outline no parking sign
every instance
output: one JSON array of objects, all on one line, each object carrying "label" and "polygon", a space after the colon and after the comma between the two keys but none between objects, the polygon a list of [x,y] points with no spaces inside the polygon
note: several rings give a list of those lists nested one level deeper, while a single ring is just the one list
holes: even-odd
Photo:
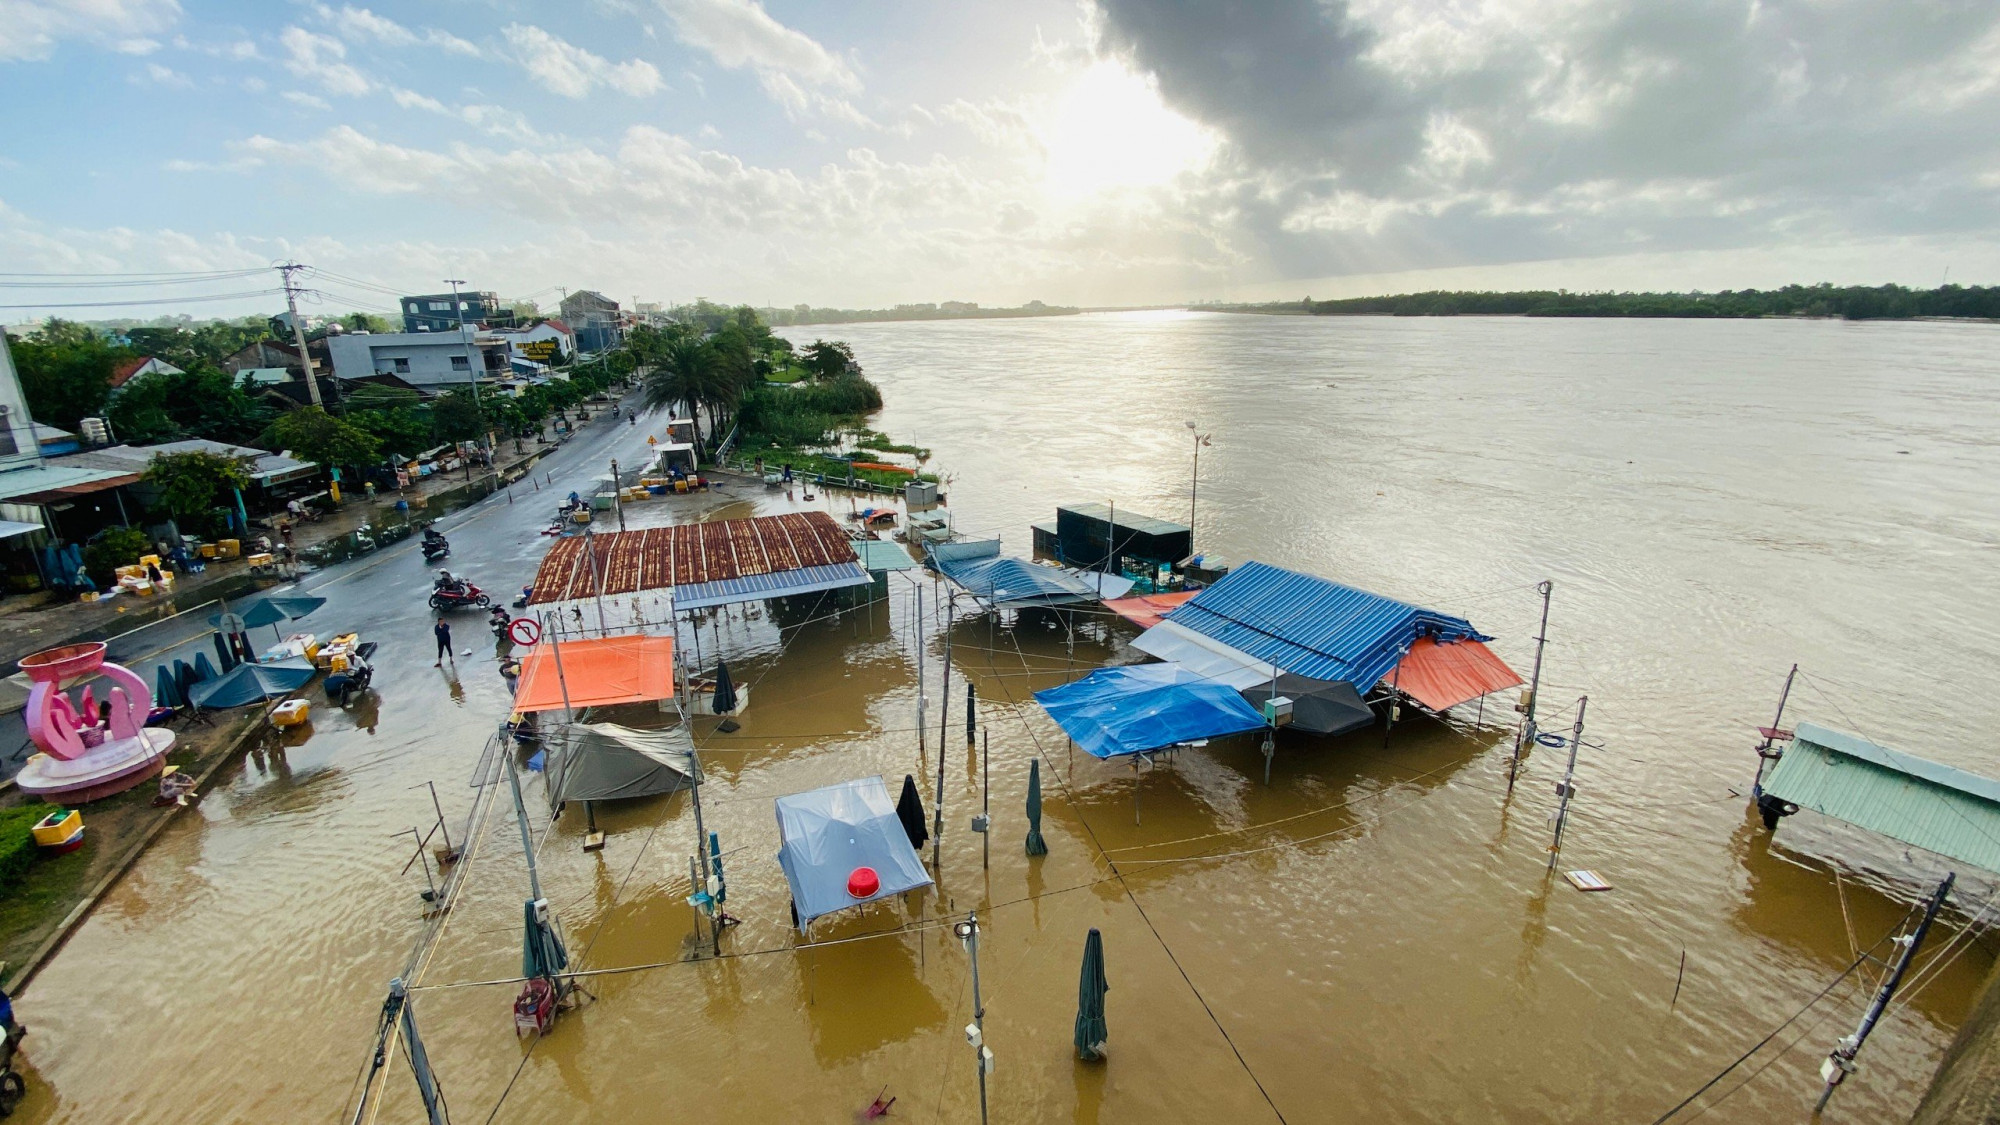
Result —
[{"label": "no parking sign", "polygon": [[511,621],[508,627],[508,634],[511,641],[517,645],[525,647],[536,645],[541,635],[541,627],[534,618],[520,617]]}]

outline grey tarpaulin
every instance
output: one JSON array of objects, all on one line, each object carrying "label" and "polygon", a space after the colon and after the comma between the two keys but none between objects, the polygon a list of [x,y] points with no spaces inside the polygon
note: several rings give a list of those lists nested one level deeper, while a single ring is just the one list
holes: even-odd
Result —
[{"label": "grey tarpaulin", "polygon": [[1282,673],[1273,680],[1240,689],[1240,693],[1251,706],[1261,712],[1265,701],[1274,695],[1292,699],[1294,704],[1290,727],[1304,732],[1328,735],[1339,734],[1371,725],[1375,722],[1375,714],[1363,701],[1353,685],[1343,682],[1317,680],[1289,673]]},{"label": "grey tarpaulin", "polygon": [[[817,917],[933,884],[894,811],[880,777],[867,777],[775,799],[781,842],[778,860],[788,880],[802,931]],[[859,899],[848,893],[848,879],[857,868],[866,866],[876,871],[880,885],[876,894]]]},{"label": "grey tarpaulin", "polygon": [[692,771],[690,756],[693,741],[684,725],[660,730],[643,730],[607,723],[562,725],[547,735],[549,791],[552,803],[630,798],[671,792],[688,787]]}]

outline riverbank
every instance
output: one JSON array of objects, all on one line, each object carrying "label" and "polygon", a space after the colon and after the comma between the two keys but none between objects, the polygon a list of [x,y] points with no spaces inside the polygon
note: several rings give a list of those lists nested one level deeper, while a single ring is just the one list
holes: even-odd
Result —
[{"label": "riverbank", "polygon": [[[155,806],[159,788],[151,779],[123,793],[80,806],[86,830],[83,847],[61,856],[37,856],[19,883],[0,898],[0,961],[8,971],[2,988],[10,996],[20,995],[73,931],[175,816],[197,801],[219,769],[236,760],[260,734],[270,730],[263,724],[263,707],[216,716],[210,725],[180,729],[167,763],[197,780],[187,805]],[[0,795],[0,807],[15,807],[37,801],[7,781]]]}]

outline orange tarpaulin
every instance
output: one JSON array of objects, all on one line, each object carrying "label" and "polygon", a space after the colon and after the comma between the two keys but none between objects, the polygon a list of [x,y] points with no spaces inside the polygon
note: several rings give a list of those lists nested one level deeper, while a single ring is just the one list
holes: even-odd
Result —
[{"label": "orange tarpaulin", "polygon": [[1197,595],[1200,590],[1192,590],[1172,593],[1138,596],[1104,601],[1105,606],[1122,617],[1137,624],[1142,628],[1149,628],[1159,623],[1166,614]]},{"label": "orange tarpaulin", "polygon": [[1427,637],[1418,639],[1385,682],[1430,710],[1436,712],[1525,682],[1480,641],[1466,640],[1441,645]]},{"label": "orange tarpaulin", "polygon": [[674,696],[672,638],[632,635],[561,642],[559,678],[555,645],[545,640],[525,656],[515,699],[515,710],[526,713],[562,709],[566,692],[570,708],[656,701]]}]

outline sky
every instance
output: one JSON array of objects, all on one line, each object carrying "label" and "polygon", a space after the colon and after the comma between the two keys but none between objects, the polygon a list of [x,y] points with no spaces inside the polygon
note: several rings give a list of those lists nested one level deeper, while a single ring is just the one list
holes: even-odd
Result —
[{"label": "sky", "polygon": [[371,0],[369,7],[304,0],[0,0],[0,271],[0,319],[269,311],[276,274],[126,282],[65,275],[230,272],[292,259],[317,267],[306,312],[391,309],[395,294],[439,291],[444,277],[551,305],[563,289],[594,288],[616,299],[864,307],[925,300],[1106,305],[1325,297],[1434,288],[1717,289],[1801,282],[2000,283],[2000,5],[1988,0],[1033,0],[820,4],[791,0]]}]

